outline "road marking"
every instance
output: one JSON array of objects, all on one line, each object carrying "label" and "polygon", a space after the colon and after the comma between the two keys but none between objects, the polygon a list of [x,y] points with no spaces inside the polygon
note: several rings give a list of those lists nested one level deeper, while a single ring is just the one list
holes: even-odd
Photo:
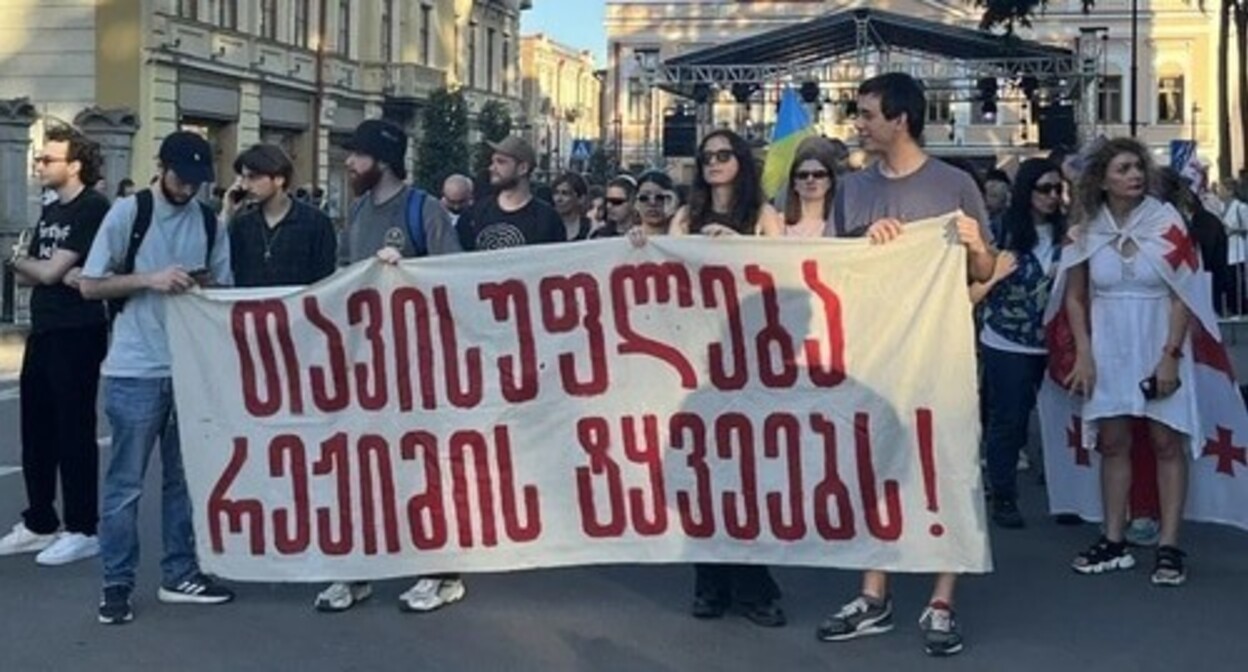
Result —
[{"label": "road marking", "polygon": [[0,477],[22,472],[20,467],[0,467]]}]

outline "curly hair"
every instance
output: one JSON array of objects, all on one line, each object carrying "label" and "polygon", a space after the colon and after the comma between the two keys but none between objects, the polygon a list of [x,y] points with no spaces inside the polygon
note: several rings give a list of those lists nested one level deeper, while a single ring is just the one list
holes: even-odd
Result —
[{"label": "curly hair", "polygon": [[44,142],[63,142],[69,144],[66,159],[67,163],[80,163],[79,178],[83,184],[89,187],[93,186],[102,178],[103,158],[99,144],[85,135],[77,129],[70,126],[55,126],[46,130]]},{"label": "curly hair", "polygon": [[1105,202],[1104,183],[1110,163],[1119,155],[1130,154],[1138,157],[1145,173],[1145,184],[1154,184],[1156,168],[1147,148],[1137,140],[1129,138],[1114,138],[1103,143],[1087,160],[1086,166],[1080,175],[1075,190],[1074,212],[1077,222],[1083,224],[1095,219]]}]

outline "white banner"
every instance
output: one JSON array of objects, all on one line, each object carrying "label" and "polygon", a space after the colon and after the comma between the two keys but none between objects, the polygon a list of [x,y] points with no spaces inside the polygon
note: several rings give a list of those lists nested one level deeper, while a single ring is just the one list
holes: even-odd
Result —
[{"label": "white banner", "polygon": [[600,563],[737,562],[917,571],[990,571],[977,452],[979,436],[972,325],[963,249],[950,240],[948,218],[914,225],[894,244],[873,247],[862,241],[658,238],[638,250],[622,239],[425,259],[393,267],[366,261],[304,291],[217,292],[170,300],[169,325],[183,450],[202,569],[230,579],[278,581],[385,578],[448,571],[493,571]]}]

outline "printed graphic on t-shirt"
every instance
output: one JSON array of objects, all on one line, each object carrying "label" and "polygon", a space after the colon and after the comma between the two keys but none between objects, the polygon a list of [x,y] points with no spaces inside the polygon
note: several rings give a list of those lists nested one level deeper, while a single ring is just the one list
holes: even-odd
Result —
[{"label": "printed graphic on t-shirt", "polygon": [[41,221],[38,227],[37,236],[37,249],[34,255],[39,259],[44,260],[51,259],[54,253],[61,248],[62,243],[69,237],[71,230],[70,225],[50,224]]},{"label": "printed graphic on t-shirt", "polygon": [[481,230],[477,237],[477,250],[490,250],[503,249],[523,246],[527,244],[527,239],[523,231],[512,223],[502,222],[488,225]]}]

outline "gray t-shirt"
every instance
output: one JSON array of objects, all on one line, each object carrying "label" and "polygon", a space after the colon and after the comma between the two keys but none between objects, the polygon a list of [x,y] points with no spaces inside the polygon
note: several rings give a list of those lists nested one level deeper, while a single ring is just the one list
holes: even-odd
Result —
[{"label": "gray t-shirt", "polygon": [[[403,189],[390,199],[380,204],[375,204],[370,194],[366,194],[353,204],[351,211],[353,215],[347,225],[344,237],[345,244],[340,246],[340,255],[345,263],[354,263],[371,257],[384,247],[389,246],[400,249],[403,257],[417,257],[417,251],[408,234],[407,209],[408,196],[412,190],[410,186]],[[430,256],[462,252],[459,239],[449,216],[436,197],[427,194],[422,207],[424,232],[428,253]]]},{"label": "gray t-shirt", "polygon": [[[171,360],[165,328],[165,295],[145,290],[131,295],[113,325],[110,347],[102,368],[103,376],[125,378],[162,378],[171,376]],[[159,189],[154,189],[152,222],[137,250],[134,269],[135,274],[155,273],[177,264],[189,272],[205,269],[207,242],[201,206],[194,201],[180,207],[166,202]],[[104,279],[122,271],[137,210],[136,198],[132,196],[116,200],[107,214],[93,243],[82,272],[83,278]],[[232,284],[226,227],[218,225],[208,269],[215,285],[226,286]]]},{"label": "gray t-shirt", "polygon": [[899,179],[884,176],[876,163],[859,172],[847,175],[841,180],[835,199],[832,218],[825,230],[825,237],[857,237],[863,235],[870,226],[881,219],[894,218],[904,223],[944,215],[957,210],[980,222],[985,240],[992,241],[988,226],[989,217],[981,192],[970,175],[934,157],[929,157],[920,169]]}]

